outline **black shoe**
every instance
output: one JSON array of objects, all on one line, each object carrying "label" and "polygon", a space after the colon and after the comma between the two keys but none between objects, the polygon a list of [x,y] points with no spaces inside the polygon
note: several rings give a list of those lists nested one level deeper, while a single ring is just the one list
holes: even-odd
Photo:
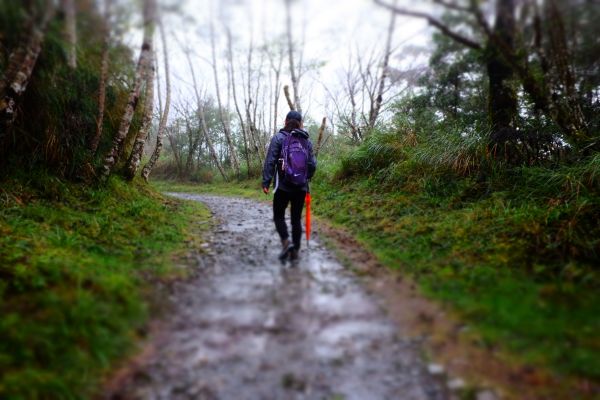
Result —
[{"label": "black shoe", "polygon": [[293,251],[294,249],[294,245],[288,240],[284,240],[282,243],[283,248],[281,252],[278,257],[280,261],[284,262]]},{"label": "black shoe", "polygon": [[297,249],[293,248],[290,253],[290,260],[293,261],[297,261],[299,258],[299,251]]}]

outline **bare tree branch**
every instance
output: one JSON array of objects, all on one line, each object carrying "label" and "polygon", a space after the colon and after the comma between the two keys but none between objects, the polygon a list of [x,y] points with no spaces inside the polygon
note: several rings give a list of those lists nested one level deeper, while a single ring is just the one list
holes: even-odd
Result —
[{"label": "bare tree branch", "polygon": [[472,11],[471,7],[458,4],[452,1],[446,0],[432,0],[433,3],[440,5],[452,10],[466,12],[470,12]]},{"label": "bare tree branch", "polygon": [[375,3],[396,13],[399,14],[417,18],[425,19],[431,25],[440,30],[443,34],[464,45],[473,49],[482,50],[483,46],[479,43],[456,32],[455,32],[438,19],[431,15],[423,12],[409,10],[389,4],[381,0],[374,0]]},{"label": "bare tree branch", "polygon": [[286,84],[283,88],[284,93],[289,107],[291,111],[294,111],[295,109],[294,104],[291,99],[289,91],[289,86],[287,85]]}]

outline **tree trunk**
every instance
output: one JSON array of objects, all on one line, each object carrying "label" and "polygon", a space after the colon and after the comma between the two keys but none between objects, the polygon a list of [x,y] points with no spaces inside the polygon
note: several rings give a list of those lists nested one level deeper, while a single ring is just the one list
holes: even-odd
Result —
[{"label": "tree trunk", "polygon": [[192,62],[190,57],[189,52],[186,52],[186,56],[192,77],[194,92],[196,97],[197,107],[197,111],[201,124],[201,128],[204,134],[205,140],[209,149],[210,154],[215,164],[224,180],[227,181],[227,177],[217,154],[210,135],[206,121],[203,105],[201,101],[200,95]]},{"label": "tree trunk", "polygon": [[327,118],[323,117],[321,126],[320,127],[318,133],[318,138],[316,147],[315,152],[315,157],[317,157],[321,148],[325,129],[326,129],[326,124]]},{"label": "tree trunk", "polygon": [[291,99],[289,91],[289,87],[288,85],[284,85],[283,89],[286,100],[290,109],[290,111],[294,111],[295,109],[295,107],[293,102]]},{"label": "tree trunk", "polygon": [[17,102],[26,90],[39,56],[49,23],[54,16],[56,10],[53,1],[45,0],[41,16],[38,21],[34,11],[28,23],[27,34],[22,36],[21,42],[18,46],[10,55],[7,66],[4,73],[4,78],[0,83],[0,138],[2,138],[11,127],[16,117],[17,111]]},{"label": "tree trunk", "polygon": [[188,150],[188,155],[186,159],[186,163],[185,170],[188,176],[193,172],[194,160],[194,155],[199,147],[201,134],[200,133],[200,127],[196,135],[194,135],[194,131],[188,123],[188,128],[189,142],[190,144]]},{"label": "tree trunk", "polygon": [[247,68],[246,89],[246,98],[244,103],[245,109],[246,123],[248,135],[248,142],[250,147],[253,144],[252,152],[257,151],[256,144],[254,139],[255,135],[255,128],[251,116],[250,112],[250,108],[252,103],[252,64],[254,47],[253,46],[253,39],[251,36],[250,46],[249,46],[246,64]]},{"label": "tree trunk", "polygon": [[546,5],[547,11],[547,21],[552,21],[549,30],[552,58],[556,67],[564,92],[564,99],[560,99],[563,105],[559,108],[564,108],[562,120],[566,120],[562,123],[575,139],[584,141],[587,140],[587,127],[580,100],[577,93],[571,54],[567,40],[567,33],[565,28],[564,17],[560,10],[556,0],[548,0]]},{"label": "tree trunk", "polygon": [[[487,48],[487,70],[489,82],[488,112],[491,130],[490,143],[492,147],[497,146],[494,151],[500,150],[509,141],[514,139],[518,109],[518,102],[513,80],[515,76],[514,70],[494,41],[489,41]],[[496,18],[493,33],[504,45],[512,49],[514,48],[515,23],[515,0],[505,0],[496,2]]]},{"label": "tree trunk", "polygon": [[273,122],[273,131],[270,133],[273,134],[277,131],[278,117],[278,104],[280,96],[280,84],[281,66],[283,58],[281,57],[279,61],[279,65],[275,70],[275,87],[273,91],[274,96],[273,107],[274,111]]},{"label": "tree trunk", "polygon": [[355,88],[349,86],[349,95],[351,107],[350,120],[349,122],[353,141],[359,144],[362,139],[362,133],[360,127],[357,122],[357,106],[355,96]]},{"label": "tree trunk", "polygon": [[182,176],[183,168],[179,151],[174,141],[173,136],[171,133],[167,135],[176,163],[177,171],[177,177],[179,180]]},{"label": "tree trunk", "polygon": [[291,8],[291,0],[285,0],[286,16],[286,28],[288,47],[288,54],[290,73],[292,84],[294,99],[293,105],[291,105],[291,101],[288,96],[288,104],[290,104],[290,109],[292,110],[296,110],[301,113],[302,111],[300,100],[299,89],[299,77],[298,77],[294,61],[294,53],[292,31]]},{"label": "tree trunk", "polygon": [[105,8],[103,24],[103,28],[104,40],[101,58],[101,70],[99,86],[98,101],[98,113],[96,121],[96,132],[90,143],[89,149],[92,156],[96,153],[103,131],[103,123],[105,110],[106,92],[106,83],[108,78],[109,66],[110,31],[109,18],[110,20],[110,11],[113,0],[105,0]]},{"label": "tree trunk", "polygon": [[[257,99],[257,96],[252,94],[252,71],[253,49],[252,42],[248,52],[247,63],[247,84],[246,88],[247,92],[247,100],[245,103],[245,108],[247,124],[247,130],[249,135],[248,139],[250,144],[253,146],[254,151],[258,155],[259,163],[262,164],[263,160],[257,140],[257,133],[256,120],[253,116],[253,104],[252,98]],[[259,88],[259,84],[257,81],[257,88]]]},{"label": "tree trunk", "polygon": [[192,159],[194,151],[194,146],[195,142],[193,134],[193,130],[191,126],[187,117],[187,112],[185,121],[186,127],[186,131],[188,139],[188,153],[186,159],[185,170],[184,170],[187,177],[190,175],[193,163],[192,164]]},{"label": "tree trunk", "polygon": [[232,140],[230,127],[227,121],[222,103],[220,92],[220,88],[217,67],[216,49],[215,42],[214,26],[211,21],[210,28],[211,54],[212,54],[212,66],[215,83],[216,94],[219,111],[219,117],[225,136],[226,141],[229,151],[233,167],[238,177],[240,173],[240,169],[235,147]]},{"label": "tree trunk", "polygon": [[391,54],[391,47],[393,35],[395,28],[396,14],[392,12],[389,26],[388,28],[384,55],[381,67],[382,68],[379,83],[377,96],[374,100],[374,104],[369,113],[369,129],[371,130],[374,128],[380,113],[383,102],[383,96],[384,94],[386,81],[389,73],[389,61]]},{"label": "tree trunk", "polygon": [[[274,134],[277,130],[278,122],[278,102],[279,104],[281,86],[280,81],[282,67],[285,54],[285,50],[282,45],[280,48],[278,45],[278,59],[276,64],[273,56],[267,48],[271,69],[275,76],[274,86],[271,87],[271,93],[270,93],[273,109],[273,114],[269,123],[269,127],[272,121],[273,125],[270,130],[270,134]],[[271,77],[269,82],[272,82]]]},{"label": "tree trunk", "polygon": [[67,64],[72,70],[77,68],[77,25],[75,0],[61,0],[61,5],[65,20],[64,34],[67,45]]},{"label": "tree trunk", "polygon": [[142,125],[136,136],[134,143],[126,168],[125,175],[128,180],[133,180],[140,164],[147,136],[148,137],[152,127],[154,104],[154,86],[155,72],[153,52],[146,78],[146,87],[145,102]]},{"label": "tree trunk", "polygon": [[[586,122],[583,115],[579,101],[574,95],[570,96],[569,93],[574,94],[574,88],[569,88],[572,76],[569,61],[564,62],[569,58],[564,31],[561,27],[562,20],[560,14],[556,11],[554,2],[550,0],[547,4],[549,14],[546,19],[554,25],[549,27],[553,51],[547,54],[540,54],[542,72],[531,68],[527,61],[523,62],[522,58],[514,49],[511,42],[506,42],[506,38],[494,32],[486,31],[489,39],[508,64],[517,74],[525,92],[531,97],[536,109],[542,112],[558,126],[567,139],[571,140],[575,145],[585,145],[589,139]],[[562,76],[565,89],[565,96],[556,96],[553,86],[548,83],[549,63],[555,64],[558,70],[564,70]],[[535,21],[536,46],[541,47],[541,29],[538,25],[540,21]],[[498,2],[498,6],[507,8],[511,6],[514,13],[514,0],[506,2]],[[485,27],[485,23],[480,15],[480,25]]]},{"label": "tree trunk", "polygon": [[[248,148],[248,140],[246,128],[242,114],[238,103],[236,87],[235,82],[235,73],[233,56],[231,32],[228,27],[226,32],[227,36],[229,71],[231,81],[232,93],[235,108],[239,119],[243,137],[244,145],[244,149],[246,161],[247,169],[247,175],[249,179],[251,172],[250,164],[250,160]],[[250,47],[252,48],[253,45],[251,40]]]},{"label": "tree trunk", "polygon": [[[254,134],[254,140],[256,148],[257,146],[260,165],[263,165],[264,161],[266,157],[266,152],[265,147],[261,139],[260,124],[257,117],[257,114],[259,102],[259,95],[261,87],[260,83],[257,83],[256,88],[254,95],[254,106],[252,112],[252,123]],[[258,69],[258,76],[262,75],[263,62],[265,60],[261,57],[261,62]]]},{"label": "tree trunk", "polygon": [[148,68],[152,67],[151,65],[153,54],[153,39],[156,16],[156,5],[155,0],[144,0],[144,33],[143,42],[135,74],[135,79],[133,87],[130,92],[127,104],[117,134],[113,140],[112,146],[105,158],[102,168],[101,175],[103,181],[109,177],[121,154],[123,142],[129,131],[135,110],[138,104],[142,85],[146,77]]},{"label": "tree trunk", "polygon": [[[163,145],[163,140],[168,120],[171,102],[171,84],[170,80],[169,57],[166,37],[162,21],[159,21],[159,26],[161,41],[163,48],[164,65],[166,86],[166,93],[164,109],[161,114],[157,135],[156,145],[152,155],[147,163],[142,170],[141,175],[144,180],[147,181],[150,174],[160,156]],[[159,101],[161,95],[159,90]]]}]

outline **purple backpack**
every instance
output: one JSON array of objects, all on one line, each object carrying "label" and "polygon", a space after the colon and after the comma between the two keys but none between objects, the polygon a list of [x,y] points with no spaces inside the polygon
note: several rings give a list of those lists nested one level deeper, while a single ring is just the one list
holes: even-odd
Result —
[{"label": "purple backpack", "polygon": [[296,186],[304,186],[307,182],[308,170],[307,166],[308,162],[308,140],[293,133],[287,134],[282,146],[282,153],[281,157],[282,161],[282,176],[286,182]]}]

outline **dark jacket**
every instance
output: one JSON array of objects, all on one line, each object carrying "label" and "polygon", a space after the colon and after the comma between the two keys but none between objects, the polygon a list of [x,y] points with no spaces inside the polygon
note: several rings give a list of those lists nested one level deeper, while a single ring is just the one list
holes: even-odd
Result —
[{"label": "dark jacket", "polygon": [[[263,170],[263,179],[262,186],[268,188],[273,180],[276,169],[279,176],[279,181],[278,190],[282,190],[288,192],[308,191],[308,184],[303,187],[292,186],[284,181],[282,173],[278,167],[281,155],[283,142],[289,133],[281,129],[272,139],[266,157]],[[307,161],[308,173],[308,179],[310,180],[313,176],[316,170],[316,166],[317,162],[314,156],[311,142],[307,139],[309,156]],[[310,135],[305,130],[299,129],[295,129],[293,133],[308,139]]]}]

